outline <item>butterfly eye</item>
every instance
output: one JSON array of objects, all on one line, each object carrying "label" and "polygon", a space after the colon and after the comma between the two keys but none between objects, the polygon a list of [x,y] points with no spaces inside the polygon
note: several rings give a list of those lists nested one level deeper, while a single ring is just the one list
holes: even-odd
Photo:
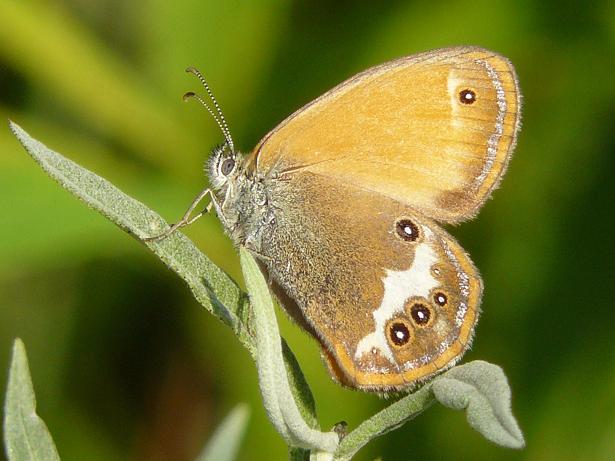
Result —
[{"label": "butterfly eye", "polygon": [[473,104],[476,100],[476,94],[473,90],[469,89],[465,89],[461,91],[460,90],[459,96],[460,102],[463,104],[469,105]]},{"label": "butterfly eye", "polygon": [[431,318],[431,313],[430,309],[426,306],[422,304],[415,304],[411,307],[410,314],[414,322],[419,326],[424,326],[428,324]]},{"label": "butterfly eye", "polygon": [[389,330],[389,335],[392,342],[397,346],[402,346],[406,344],[410,341],[410,331],[406,324],[398,321],[397,321],[390,325]]},{"label": "butterfly eye", "polygon": [[446,305],[448,301],[447,297],[444,293],[440,292],[438,292],[434,294],[434,301],[437,305],[442,306]]},{"label": "butterfly eye", "polygon": [[419,236],[419,231],[417,225],[411,221],[407,219],[403,219],[398,221],[396,225],[396,229],[397,233],[403,240],[410,241],[416,241]]},{"label": "butterfly eye", "polygon": [[220,169],[221,173],[225,176],[227,176],[234,170],[235,166],[235,160],[232,158],[226,158],[222,163]]}]

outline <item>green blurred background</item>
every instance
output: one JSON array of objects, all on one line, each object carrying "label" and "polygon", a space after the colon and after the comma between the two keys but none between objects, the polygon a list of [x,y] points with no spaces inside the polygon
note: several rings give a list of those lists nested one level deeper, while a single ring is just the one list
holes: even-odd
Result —
[{"label": "green blurred background", "polygon": [[[502,365],[513,389],[513,408],[527,437],[527,449],[514,452],[494,446],[468,427],[463,414],[437,407],[360,451],[360,460],[442,459],[503,460],[615,460],[615,284],[613,227],[615,223],[615,2],[599,1],[583,6],[556,1],[348,2],[222,1],[0,0],[0,118],[11,118],[49,146],[102,175],[173,222],[205,183],[201,167],[210,147],[222,139],[210,116],[196,104],[182,104],[181,95],[200,86],[183,68],[193,64],[205,73],[226,113],[237,145],[246,152],[286,115],[358,71],[393,58],[443,46],[475,43],[507,55],[517,68],[524,97],[523,127],[517,150],[503,184],[475,221],[452,229],[481,270],[487,287],[474,347],[465,360],[482,359]],[[12,338],[22,336],[27,346],[40,409],[65,460],[192,460],[223,416],[238,402],[249,401],[252,416],[241,454],[241,460],[285,459],[287,450],[266,418],[261,405],[254,365],[230,332],[195,303],[185,286],[141,245],[90,210],[46,177],[4,126],[0,134],[0,370],[6,370]],[[315,394],[321,424],[326,428],[343,419],[353,427],[387,403],[374,396],[342,389],[328,378],[315,343],[279,314],[284,333],[298,357]],[[237,256],[212,215],[185,230],[198,246],[234,277],[238,276]]]}]

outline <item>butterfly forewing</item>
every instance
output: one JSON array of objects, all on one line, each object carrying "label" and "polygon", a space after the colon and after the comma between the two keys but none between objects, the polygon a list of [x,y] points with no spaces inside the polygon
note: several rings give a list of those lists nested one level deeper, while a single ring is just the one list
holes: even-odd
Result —
[{"label": "butterfly forewing", "polygon": [[462,47],[434,51],[396,60],[368,70],[343,83],[293,114],[265,137],[254,150],[252,159],[258,171],[265,172],[275,169],[290,174],[298,170],[305,170],[328,177],[333,181],[360,185],[365,189],[407,204],[432,219],[448,222],[460,221],[474,215],[501,178],[513,149],[519,125],[520,98],[514,69],[507,59],[481,48]]}]

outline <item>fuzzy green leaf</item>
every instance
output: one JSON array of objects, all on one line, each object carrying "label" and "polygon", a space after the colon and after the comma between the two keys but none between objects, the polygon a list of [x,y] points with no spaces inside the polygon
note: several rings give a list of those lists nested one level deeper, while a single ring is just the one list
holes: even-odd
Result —
[{"label": "fuzzy green leaf", "polygon": [[511,448],[522,448],[524,444],[523,436],[511,412],[510,401],[510,390],[505,376],[501,368],[483,361],[476,361],[455,367],[435,378],[417,391],[400,399],[362,423],[342,440],[335,454],[335,461],[349,461],[364,446],[373,439],[399,427],[419,414],[436,401],[450,408],[457,409],[467,408],[467,418],[470,425],[490,440],[500,445]]},{"label": "fuzzy green leaf", "polygon": [[310,427],[303,418],[295,400],[295,394],[291,390],[283,357],[282,344],[276,319],[273,301],[266,282],[256,262],[247,249],[241,247],[240,254],[242,269],[252,305],[255,328],[257,356],[256,360],[259,376],[259,380],[265,408],[270,419],[278,431],[290,446],[294,446],[333,453],[338,444],[338,435],[333,432],[324,433]]},{"label": "fuzzy green leaf", "polygon": [[234,461],[238,451],[246,429],[249,416],[249,410],[246,404],[242,404],[235,407],[226,417],[218,427],[199,456],[196,461]]},{"label": "fuzzy green leaf", "polygon": [[[163,219],[140,202],[130,197],[106,180],[57,153],[51,150],[31,136],[15,123],[10,122],[10,128],[26,150],[43,169],[63,187],[95,210],[99,212],[131,235],[139,239],[158,234],[168,226]],[[186,281],[199,303],[233,329],[244,345],[253,353],[253,342],[241,320],[247,306],[246,298],[236,284],[201,252],[193,244],[189,239],[179,232],[175,233],[161,241],[145,243],[166,265]]]},{"label": "fuzzy green leaf", "polygon": [[[144,205],[128,196],[104,179],[51,150],[30,136],[16,124],[10,122],[10,128],[28,152],[52,178],[89,206],[102,214],[121,228],[138,239],[158,234],[168,226],[163,219]],[[159,242],[145,243],[159,258],[186,281],[198,301],[221,320],[232,327],[238,337],[255,359],[257,358],[248,298],[231,279],[195,247],[189,239],[178,231]],[[300,420],[312,430],[317,427],[313,396],[292,352],[279,337],[276,324],[279,347],[283,347],[279,357],[283,357],[284,364],[280,370],[284,370],[286,383],[290,390],[285,396],[296,399],[294,407],[298,412]],[[301,449],[293,448],[294,453],[301,454]]]},{"label": "fuzzy green leaf", "polygon": [[19,339],[15,339],[6,396],[4,424],[4,437],[8,461],[54,461],[60,459],[51,436],[44,422],[36,413],[36,401],[31,378],[24,343]]},{"label": "fuzzy green leaf", "polygon": [[467,409],[467,419],[470,425],[488,439],[501,446],[519,449],[525,446],[523,435],[511,411],[511,392],[505,375],[500,367],[483,361],[475,361],[464,365],[453,368],[444,375],[433,382],[431,388],[437,400],[443,405],[453,409]]}]

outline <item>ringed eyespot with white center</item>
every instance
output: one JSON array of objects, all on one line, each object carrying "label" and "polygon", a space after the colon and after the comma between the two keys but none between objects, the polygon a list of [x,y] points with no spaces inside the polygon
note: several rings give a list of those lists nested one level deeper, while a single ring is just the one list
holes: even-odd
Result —
[{"label": "ringed eyespot with white center", "polygon": [[220,169],[221,173],[225,176],[227,176],[234,170],[235,166],[235,161],[234,159],[229,157],[224,160],[221,165]]},{"label": "ringed eyespot with white center", "polygon": [[412,319],[416,325],[420,326],[424,326],[428,324],[431,318],[431,313],[430,309],[426,306],[422,304],[417,303],[412,306],[410,312]]},{"label": "ringed eyespot with white center", "polygon": [[402,346],[406,344],[410,341],[410,331],[408,327],[402,322],[396,321],[390,325],[389,330],[389,335],[391,340],[394,345],[398,346]]},{"label": "ringed eyespot with white center", "polygon": [[462,104],[470,105],[476,102],[476,94],[473,90],[469,89],[465,89],[459,92],[459,99]]},{"label": "ringed eyespot with white center", "polygon": [[433,297],[435,303],[440,306],[444,306],[447,304],[448,300],[447,296],[444,293],[440,292],[436,292]]},{"label": "ringed eyespot with white center", "polygon": [[419,230],[417,225],[408,219],[400,219],[396,224],[396,232],[403,240],[408,241],[416,241],[419,237]]}]

